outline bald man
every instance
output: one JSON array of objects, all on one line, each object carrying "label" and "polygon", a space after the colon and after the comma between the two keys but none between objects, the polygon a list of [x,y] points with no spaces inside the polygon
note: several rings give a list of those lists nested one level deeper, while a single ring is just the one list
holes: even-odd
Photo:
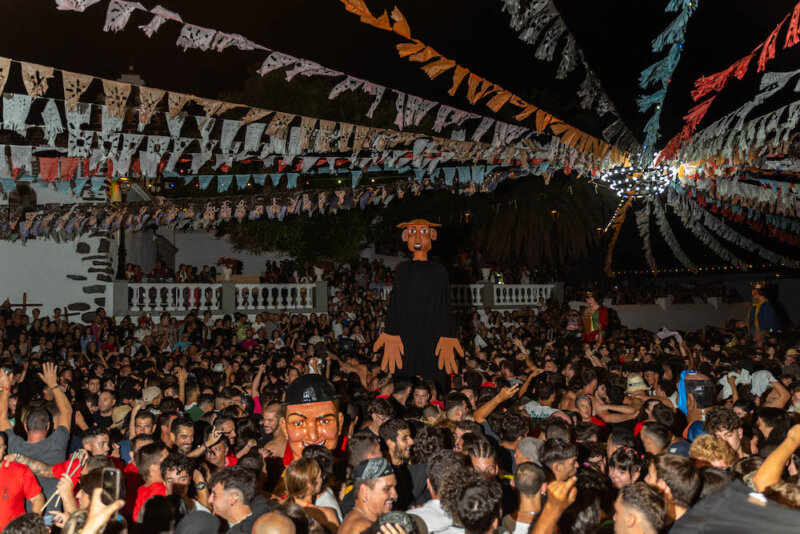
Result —
[{"label": "bald man", "polygon": [[273,512],[262,515],[254,524],[252,530],[252,534],[296,534],[295,525],[289,518],[279,513]]}]

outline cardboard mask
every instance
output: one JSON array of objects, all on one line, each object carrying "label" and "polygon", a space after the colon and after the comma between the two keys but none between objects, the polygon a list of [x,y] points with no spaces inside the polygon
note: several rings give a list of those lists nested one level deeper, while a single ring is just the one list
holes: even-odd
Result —
[{"label": "cardboard mask", "polygon": [[427,255],[432,246],[432,241],[437,240],[437,232],[435,228],[441,225],[422,219],[414,219],[414,220],[399,224],[397,227],[403,229],[402,236],[403,242],[407,243],[408,248],[413,254],[414,261],[427,261]]},{"label": "cardboard mask", "polygon": [[285,396],[286,414],[280,423],[294,458],[300,458],[305,447],[309,445],[322,445],[333,451],[338,444],[343,422],[343,415],[339,410],[335,390],[328,381],[319,375],[309,374],[298,378],[290,384]]}]

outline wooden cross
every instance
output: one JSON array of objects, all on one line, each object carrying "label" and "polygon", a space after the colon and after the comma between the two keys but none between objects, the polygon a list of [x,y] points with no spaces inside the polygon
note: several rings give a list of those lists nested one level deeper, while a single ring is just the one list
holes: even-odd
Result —
[{"label": "wooden cross", "polygon": [[39,307],[44,305],[42,304],[33,304],[27,302],[27,293],[23,293],[22,304],[10,304],[11,308],[18,307],[22,308],[23,315],[27,315],[27,307]]},{"label": "wooden cross", "polygon": [[73,312],[71,315],[67,306],[65,306],[62,311],[61,315],[63,318],[65,322],[69,323],[69,316],[72,315],[78,315],[78,312]]}]

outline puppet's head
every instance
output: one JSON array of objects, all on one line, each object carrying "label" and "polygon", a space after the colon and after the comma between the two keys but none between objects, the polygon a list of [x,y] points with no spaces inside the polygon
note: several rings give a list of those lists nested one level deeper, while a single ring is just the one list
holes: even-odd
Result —
[{"label": "puppet's head", "polygon": [[751,294],[754,300],[759,300],[764,297],[767,285],[766,282],[760,281],[758,282],[753,282],[749,285],[751,285]]},{"label": "puppet's head", "polygon": [[308,374],[295,379],[287,389],[284,402],[286,409],[285,416],[280,423],[294,458],[300,458],[305,447],[311,445],[322,445],[331,450],[336,449],[343,424],[343,415],[338,408],[338,399],[333,385],[322,376],[315,374]]},{"label": "puppet's head", "polygon": [[414,219],[414,220],[399,224],[397,227],[403,229],[402,236],[402,240],[407,243],[408,248],[413,254],[414,261],[427,261],[427,255],[432,246],[432,241],[437,240],[437,232],[435,228],[441,225],[422,219]]}]

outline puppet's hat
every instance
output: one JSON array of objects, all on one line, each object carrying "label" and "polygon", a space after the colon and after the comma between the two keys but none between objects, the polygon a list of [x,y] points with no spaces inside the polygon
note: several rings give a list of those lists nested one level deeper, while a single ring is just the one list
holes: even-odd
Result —
[{"label": "puppet's hat", "polygon": [[296,379],[291,383],[287,389],[284,401],[285,405],[307,404],[311,403],[337,400],[338,396],[334,387],[330,382],[320,375],[316,374],[307,374]]},{"label": "puppet's hat", "polygon": [[410,221],[401,223],[396,226],[402,229],[406,228],[410,226],[421,226],[438,227],[442,226],[440,224],[434,223],[424,219],[415,219]]},{"label": "puppet's hat", "polygon": [[757,281],[755,282],[751,282],[751,285],[750,283],[752,289],[760,290],[765,289],[767,285],[765,281]]}]

